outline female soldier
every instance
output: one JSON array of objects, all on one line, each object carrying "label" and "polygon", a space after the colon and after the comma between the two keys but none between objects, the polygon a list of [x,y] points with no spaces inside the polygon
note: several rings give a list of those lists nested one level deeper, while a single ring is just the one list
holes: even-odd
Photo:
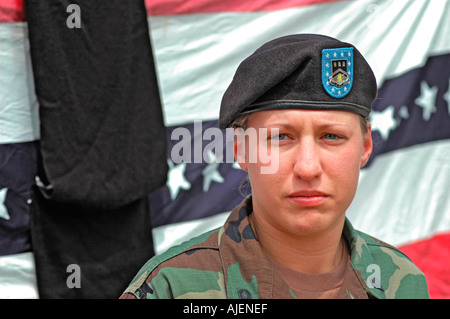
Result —
[{"label": "female soldier", "polygon": [[[248,173],[252,194],[233,210],[223,227],[206,233],[153,258],[142,268],[121,298],[424,298],[429,298],[424,275],[405,255],[395,248],[354,229],[345,214],[356,192],[360,168],[366,164],[372,152],[371,130],[367,119],[377,92],[376,80],[367,62],[353,45],[323,35],[299,34],[276,39],[265,44],[241,63],[222,100],[219,124],[221,128],[234,127],[236,134],[234,150],[238,163]],[[251,142],[248,132],[251,128],[258,136]],[[261,161],[261,154],[268,154],[270,161]],[[277,169],[271,172],[263,171],[269,165]]]}]

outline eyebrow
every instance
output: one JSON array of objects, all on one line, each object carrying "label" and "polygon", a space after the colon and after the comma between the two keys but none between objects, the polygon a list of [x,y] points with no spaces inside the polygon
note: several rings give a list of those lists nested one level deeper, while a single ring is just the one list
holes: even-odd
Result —
[{"label": "eyebrow", "polygon": [[331,123],[326,123],[318,125],[319,128],[324,129],[331,127],[337,126],[352,127],[353,127],[353,126],[347,123],[338,122],[335,122]]},{"label": "eyebrow", "polygon": [[265,127],[268,128],[273,128],[280,127],[288,129],[294,129],[297,127],[288,123],[281,123],[275,122],[277,123],[271,123]]}]

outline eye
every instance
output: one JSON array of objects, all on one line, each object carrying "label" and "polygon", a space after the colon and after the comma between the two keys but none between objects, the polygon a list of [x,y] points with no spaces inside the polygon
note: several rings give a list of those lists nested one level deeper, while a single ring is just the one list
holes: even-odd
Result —
[{"label": "eye", "polygon": [[288,135],[286,134],[278,134],[271,136],[270,139],[275,140],[280,140],[278,141],[284,140],[288,138]]},{"label": "eye", "polygon": [[330,133],[326,133],[323,137],[326,139],[331,140],[335,140],[339,139],[339,136],[335,134]]}]

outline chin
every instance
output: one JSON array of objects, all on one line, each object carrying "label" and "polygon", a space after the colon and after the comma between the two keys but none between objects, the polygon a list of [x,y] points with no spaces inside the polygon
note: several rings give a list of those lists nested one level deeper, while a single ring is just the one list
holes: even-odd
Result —
[{"label": "chin", "polygon": [[327,213],[322,212],[314,209],[307,209],[300,212],[291,220],[290,227],[291,231],[298,235],[306,236],[307,235],[312,235],[322,233],[329,230],[336,222],[341,220],[340,216],[336,216],[335,214]]}]

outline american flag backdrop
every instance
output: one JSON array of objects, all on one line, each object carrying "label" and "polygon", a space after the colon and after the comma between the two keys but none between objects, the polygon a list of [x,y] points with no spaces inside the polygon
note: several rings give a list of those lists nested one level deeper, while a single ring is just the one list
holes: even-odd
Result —
[{"label": "american flag backdrop", "polygon": [[[209,0],[145,0],[168,141],[167,161],[169,166],[166,185],[149,194],[153,236],[156,254],[199,233],[222,225],[229,211],[251,191],[241,183],[246,174],[234,164],[223,160],[226,155],[203,150],[213,139],[207,134],[209,128],[216,128],[221,98],[239,63],[263,43],[280,36],[296,33],[320,33],[354,44],[368,60],[376,75],[379,91],[371,116],[374,151],[370,161],[361,173],[359,188],[347,215],[354,227],[398,247],[407,254],[426,275],[431,298],[450,298],[450,182],[450,0],[364,0],[342,1],[308,0],[213,1]],[[39,298],[36,280],[34,254],[30,244],[29,205],[29,189],[35,183],[36,167],[35,149],[40,138],[39,125],[39,107],[34,90],[27,21],[21,0],[0,0],[0,298]],[[201,163],[177,163],[170,152],[184,142],[205,155]],[[184,128],[190,140],[182,140],[171,134],[178,128]],[[223,150],[231,142],[224,137]]]}]

